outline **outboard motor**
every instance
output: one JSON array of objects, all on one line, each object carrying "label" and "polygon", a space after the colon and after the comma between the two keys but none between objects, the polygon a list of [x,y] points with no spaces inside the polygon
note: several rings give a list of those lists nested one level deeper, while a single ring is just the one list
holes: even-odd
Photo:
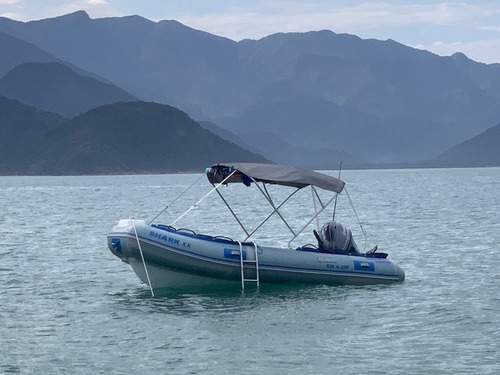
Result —
[{"label": "outboard motor", "polygon": [[353,238],[351,230],[348,229],[343,225],[334,221],[332,221],[325,224],[321,229],[319,234],[315,232],[318,242],[318,247],[324,250],[333,252],[338,251],[343,251],[353,253],[359,253],[357,246]]}]

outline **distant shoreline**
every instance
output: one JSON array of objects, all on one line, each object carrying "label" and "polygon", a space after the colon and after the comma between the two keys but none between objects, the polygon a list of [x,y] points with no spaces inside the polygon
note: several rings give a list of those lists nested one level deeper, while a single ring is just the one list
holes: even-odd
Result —
[{"label": "distant shoreline", "polygon": [[[197,174],[202,174],[205,172],[201,170],[194,170],[192,171],[162,172],[133,172],[107,173],[85,174],[0,174],[0,178],[3,177],[77,177],[120,176],[140,176],[163,175],[174,175]],[[437,165],[417,166],[406,166],[400,165],[396,167],[395,166],[381,165],[374,166],[354,167],[343,167],[342,170],[356,171],[369,170],[409,170],[442,169],[463,169],[500,168],[500,165],[478,166],[441,166]],[[318,171],[338,171],[339,168],[325,169],[305,168]]]}]

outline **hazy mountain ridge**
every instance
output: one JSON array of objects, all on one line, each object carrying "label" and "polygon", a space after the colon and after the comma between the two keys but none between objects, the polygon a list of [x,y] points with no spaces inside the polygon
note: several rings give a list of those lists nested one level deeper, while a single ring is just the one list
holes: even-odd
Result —
[{"label": "hazy mountain ridge", "polygon": [[22,164],[21,160],[33,160],[37,155],[33,153],[31,148],[25,146],[25,140],[34,138],[46,131],[61,124],[65,120],[62,116],[37,109],[0,95],[0,174],[18,174],[20,164]]},{"label": "hazy mountain ridge", "polygon": [[325,148],[319,148],[313,149],[291,145],[284,141],[279,137],[271,133],[253,131],[246,133],[242,132],[240,137],[229,131],[209,122],[199,121],[200,125],[218,136],[253,152],[263,156],[277,163],[287,164],[309,168],[328,170],[335,169],[339,167],[338,161],[341,160],[345,168],[366,167],[371,164],[364,160],[351,154],[342,151]]},{"label": "hazy mountain ridge", "polygon": [[[302,33],[275,34],[261,39],[236,42],[187,27],[175,21],[153,22],[138,16],[116,18],[90,19],[85,12],[76,12],[62,17],[26,23],[0,18],[0,30],[27,41],[60,58],[115,83],[141,98],[177,106],[196,118],[213,121],[248,142],[251,149],[261,149],[264,155],[276,154],[277,143],[282,143],[282,150],[299,150],[303,157],[298,163],[310,165],[324,153],[339,156],[340,150],[368,163],[393,162],[399,163],[430,159],[456,144],[477,135],[500,120],[500,64],[483,64],[474,62],[462,54],[445,57],[407,47],[394,41],[364,40],[356,36],[325,31]],[[258,137],[266,132],[282,142],[262,142]],[[287,162],[297,161],[297,155],[291,155]],[[338,165],[339,160],[332,160],[332,165]]]},{"label": "hazy mountain ridge", "polygon": [[[231,70],[226,61],[237,59],[236,51],[227,51],[227,45],[238,45],[233,41],[189,28],[176,21],[162,21],[157,23],[138,16],[132,16],[117,18],[90,19],[85,12],[80,11],[71,14],[51,19],[25,23],[0,18],[0,29],[37,45],[66,61],[75,62],[82,68],[106,78],[140,98],[178,106],[185,110],[192,102],[194,111],[198,105],[194,98],[204,98],[206,83],[221,78]],[[176,97],[188,98],[181,103]],[[211,74],[205,74],[207,66]]]},{"label": "hazy mountain ridge", "polygon": [[23,40],[11,36],[6,33],[0,31],[0,51],[2,51],[0,58],[0,77],[1,77],[15,67],[20,64],[27,62],[50,62],[57,61],[56,57],[34,45]]},{"label": "hazy mountain ridge", "polygon": [[137,101],[137,98],[110,84],[104,83],[88,76],[82,76],[65,66],[57,62],[49,62],[45,63],[25,63],[18,65],[0,79],[0,94],[1,94],[37,108],[60,114],[66,117],[73,117],[101,105],[124,101]]},{"label": "hazy mountain ridge", "polygon": [[451,148],[432,160],[432,164],[444,167],[465,167],[496,166],[500,166],[500,124],[497,124],[471,139],[461,143]]},{"label": "hazy mountain ridge", "polygon": [[18,143],[19,147],[8,155],[3,155],[3,162],[0,166],[0,174],[55,175],[96,174],[148,173],[169,173],[185,171],[203,171],[209,164],[225,160],[267,162],[267,160],[226,141],[204,129],[183,112],[173,107],[154,103],[138,102],[122,102],[99,107],[60,124],[32,137],[26,137]]},{"label": "hazy mountain ridge", "polygon": [[63,117],[59,115],[45,111],[40,110],[4,96],[0,95],[0,144],[14,144],[17,140],[22,139],[28,136],[39,134],[49,129],[58,125],[64,121]]}]

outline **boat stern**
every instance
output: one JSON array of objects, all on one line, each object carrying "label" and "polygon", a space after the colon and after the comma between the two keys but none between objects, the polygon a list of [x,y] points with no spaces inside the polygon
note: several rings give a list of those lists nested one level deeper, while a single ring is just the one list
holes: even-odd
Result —
[{"label": "boat stern", "polygon": [[395,263],[393,263],[394,267],[394,270],[397,276],[398,276],[398,280],[399,282],[403,282],[405,279],[405,273],[402,267]]}]

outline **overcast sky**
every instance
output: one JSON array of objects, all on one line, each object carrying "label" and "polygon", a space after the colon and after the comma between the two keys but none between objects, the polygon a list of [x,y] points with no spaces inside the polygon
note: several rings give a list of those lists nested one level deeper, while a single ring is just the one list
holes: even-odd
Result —
[{"label": "overcast sky", "polygon": [[138,15],[154,21],[174,19],[190,27],[238,41],[245,38],[258,39],[276,32],[299,32],[328,29],[338,33],[350,33],[365,39],[371,38],[383,40],[391,39],[409,46],[428,50],[441,55],[449,55],[460,50],[473,60],[488,63],[500,63],[500,0],[435,1],[387,0],[383,1],[305,0],[286,1],[280,0],[71,0],[0,0],[0,16],[22,21],[26,21],[53,17],[81,10],[87,11],[91,18]]}]

